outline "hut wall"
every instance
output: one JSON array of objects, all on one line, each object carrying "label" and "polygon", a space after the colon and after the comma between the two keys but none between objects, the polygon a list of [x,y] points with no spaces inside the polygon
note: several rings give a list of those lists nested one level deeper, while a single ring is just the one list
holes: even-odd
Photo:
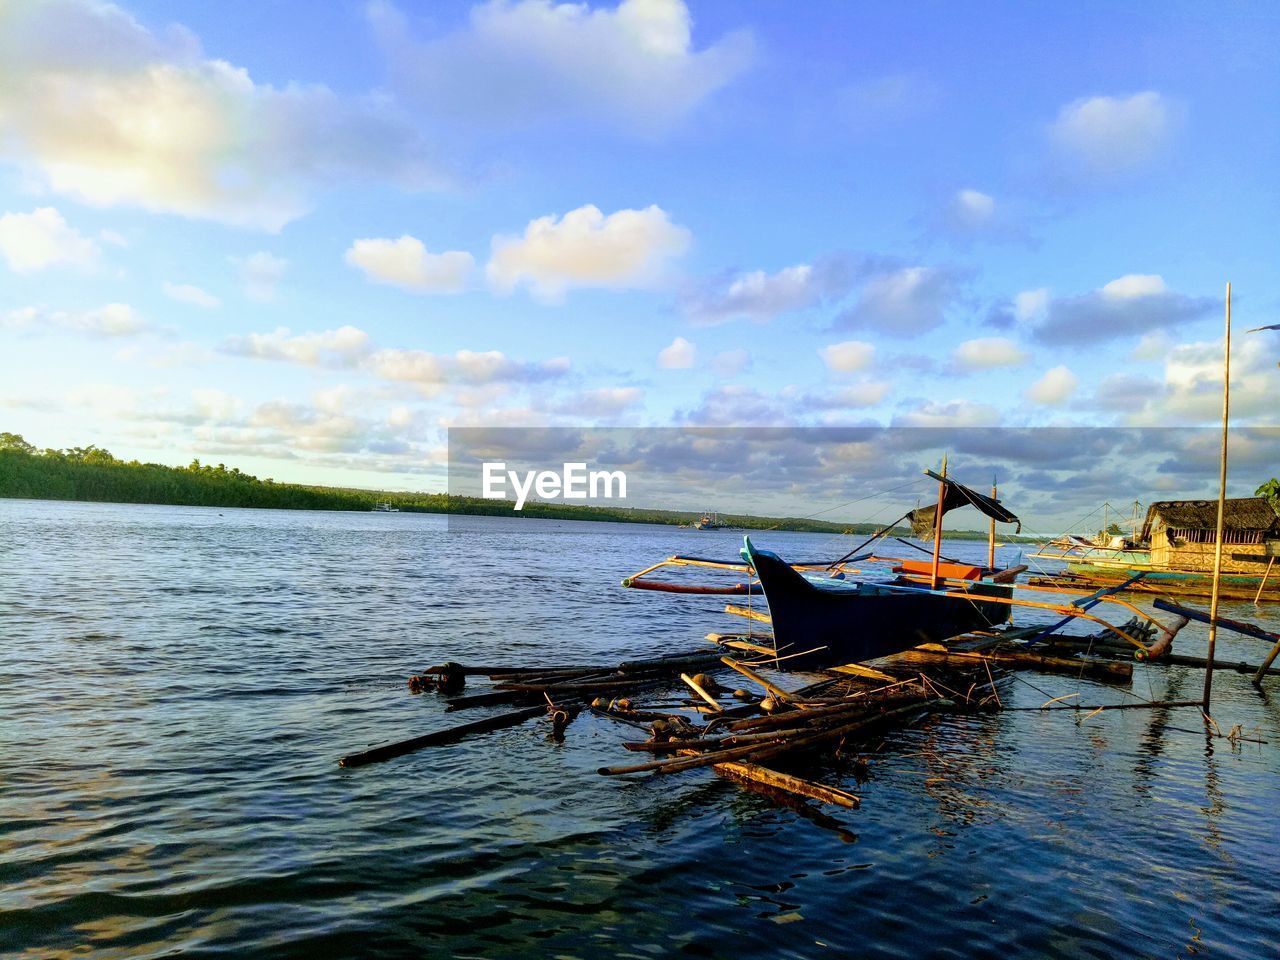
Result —
[{"label": "hut wall", "polygon": [[[1174,569],[1211,573],[1214,567],[1215,537],[1213,531],[1207,531],[1206,542],[1193,542],[1188,538],[1178,536],[1180,531],[1174,530],[1172,543],[1169,530],[1161,523],[1151,533],[1151,561],[1154,566]],[[1226,572],[1260,574],[1265,567],[1266,553],[1259,534],[1227,531],[1224,540],[1222,568]],[[1234,559],[1236,554],[1258,557],[1262,562]]]}]

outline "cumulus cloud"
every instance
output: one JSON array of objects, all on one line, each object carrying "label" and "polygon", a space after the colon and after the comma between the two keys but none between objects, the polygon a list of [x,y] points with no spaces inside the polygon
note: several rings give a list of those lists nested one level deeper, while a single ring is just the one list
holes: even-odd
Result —
[{"label": "cumulus cloud", "polygon": [[497,383],[535,383],[559,378],[568,373],[570,366],[568,359],[563,357],[541,362],[528,362],[513,360],[500,351],[476,351],[462,350],[450,355],[407,349],[382,349],[374,352],[363,362],[363,368],[379,378],[430,388],[451,384],[481,385]]},{"label": "cumulus cloud", "polygon": [[1143,166],[1163,149],[1171,133],[1176,113],[1171,103],[1155,91],[1147,91],[1125,96],[1098,96],[1076,100],[1063,106],[1049,128],[1050,139],[1063,162],[1086,174],[1113,174],[1126,172]]},{"label": "cumulus cloud", "polygon": [[952,361],[956,368],[969,372],[1022,365],[1028,360],[1027,354],[1010,339],[1002,337],[992,337],[967,340],[958,345],[952,355]]},{"label": "cumulus cloud", "polygon": [[101,307],[82,311],[52,311],[33,306],[10,310],[0,315],[0,327],[20,331],[38,332],[57,330],[86,334],[93,336],[116,338],[130,337],[148,331],[148,325],[132,306],[122,303],[110,303]]},{"label": "cumulus cloud", "polygon": [[726,377],[734,376],[752,367],[752,356],[746,349],[738,348],[720,352],[711,361],[712,368],[719,374]]},{"label": "cumulus cloud", "polygon": [[[1136,418],[1139,422],[1162,425],[1193,422],[1216,422],[1221,416],[1223,364],[1223,343],[1219,340],[1188,343],[1175,346],[1166,356],[1162,390],[1149,396],[1146,407]],[[1231,375],[1231,412],[1237,423],[1243,418],[1264,418],[1274,423],[1277,419],[1276,397],[1280,395],[1280,373],[1277,369],[1274,348],[1261,337],[1245,337],[1233,341]]]},{"label": "cumulus cloud", "polygon": [[830,370],[844,373],[865,370],[871,365],[875,357],[875,345],[864,341],[851,340],[830,345],[818,351],[824,363]]},{"label": "cumulus cloud", "polygon": [[386,0],[378,0],[369,6],[371,20],[389,60],[397,89],[427,114],[478,127],[513,128],[563,121],[591,121],[628,135],[650,135],[664,131],[741,73],[751,60],[751,36],[735,32],[701,51],[693,48],[692,17],[682,0],[624,0],[614,8],[593,8],[586,3],[556,3],[551,0],[493,0],[473,7],[466,27],[431,41],[414,39],[405,17]]},{"label": "cumulus cloud", "polygon": [[293,335],[287,327],[280,327],[270,333],[263,334],[253,333],[228,339],[222,348],[230,354],[260,359],[283,361],[309,366],[351,366],[369,351],[369,338],[366,331],[347,325],[337,329]]},{"label": "cumulus cloud", "polygon": [[639,406],[643,403],[644,391],[638,387],[604,387],[581,391],[554,405],[553,410],[558,413],[593,418],[604,418],[613,417]]},{"label": "cumulus cloud", "polygon": [[568,289],[578,287],[633,289],[652,287],[661,281],[668,262],[686,252],[692,237],[688,230],[671,222],[666,212],[654,205],[641,210],[623,209],[607,216],[592,204],[570,211],[558,220],[553,214],[530,221],[522,237],[495,236],[487,272],[490,284],[499,292],[510,292],[520,285],[528,285],[536,297],[549,301],[560,300]]},{"label": "cumulus cloud", "polygon": [[958,191],[951,200],[948,211],[952,220],[957,226],[970,230],[977,230],[991,222],[995,215],[996,205],[994,198],[990,195],[971,188],[966,188]]},{"label": "cumulus cloud", "polygon": [[345,98],[320,85],[275,87],[254,82],[246,70],[202,54],[197,39],[180,27],[156,35],[118,7],[93,0],[39,0],[0,5],[0,153],[17,162],[31,177],[53,191],[98,206],[124,205],[274,231],[309,210],[315,189],[348,180],[377,180],[415,188],[437,182],[420,137],[381,97]]},{"label": "cumulus cloud", "polygon": [[847,328],[870,328],[890,335],[908,337],[936,328],[945,321],[946,312],[958,294],[959,279],[950,271],[935,267],[913,266],[876,274],[863,285],[856,303],[837,318],[835,326]]},{"label": "cumulus cloud", "polygon": [[221,302],[219,298],[194,285],[165,282],[163,286],[164,293],[169,297],[177,301],[208,309],[219,307]]},{"label": "cumulus cloud", "polygon": [[658,366],[663,369],[685,369],[693,367],[696,357],[696,346],[683,337],[677,336],[669,345],[661,350],[658,355]]},{"label": "cumulus cloud", "polygon": [[830,299],[842,297],[849,290],[852,277],[841,260],[833,259],[817,264],[800,264],[784,268],[772,274],[757,270],[735,276],[718,288],[690,295],[685,298],[684,307],[691,320],[702,323],[717,323],[739,318],[765,322],[783,314],[813,306]]},{"label": "cumulus cloud", "polygon": [[400,287],[414,292],[429,293],[456,293],[464,290],[469,276],[474,267],[474,258],[467,252],[451,251],[437,254],[428,252],[421,241],[410,235],[404,235],[397,239],[356,239],[343,257],[347,263],[359,269],[371,280]]},{"label": "cumulus cloud", "polygon": [[240,271],[245,295],[254,300],[267,301],[274,299],[277,286],[288,265],[288,261],[265,251],[259,251],[247,257],[232,259]]},{"label": "cumulus cloud", "polygon": [[[14,272],[26,273],[61,264],[85,267],[95,264],[99,253],[97,244],[69,225],[54,207],[41,207],[30,213],[8,213],[0,217],[0,253]],[[3,93],[0,91],[0,132],[3,128]],[[4,75],[0,66],[0,84]]]},{"label": "cumulus cloud", "polygon": [[1061,405],[1074,394],[1079,384],[1079,378],[1065,365],[1059,365],[1049,370],[1041,377],[1026,389],[1025,396],[1032,402],[1043,405],[1052,406]]},{"label": "cumulus cloud", "polygon": [[1013,315],[1040,342],[1052,345],[1072,345],[1092,343],[1166,330],[1204,317],[1217,308],[1218,302],[1214,298],[1185,295],[1169,290],[1161,277],[1153,274],[1130,274],[1118,278],[1087,294],[1056,298],[1044,290],[1026,291],[1017,295],[1012,306]]},{"label": "cumulus cloud", "polygon": [[972,427],[997,425],[1001,418],[998,410],[993,406],[965,400],[955,400],[944,402],[926,402],[912,410],[893,416],[890,426],[899,427]]}]

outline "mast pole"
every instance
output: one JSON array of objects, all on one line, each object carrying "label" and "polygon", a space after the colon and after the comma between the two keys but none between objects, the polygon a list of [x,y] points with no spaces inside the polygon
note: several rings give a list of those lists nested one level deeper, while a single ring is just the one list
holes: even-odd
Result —
[{"label": "mast pole", "polygon": [[[994,518],[991,518],[989,524],[988,549],[988,559],[987,566],[989,570],[995,570],[996,528],[996,522]],[[993,475],[993,483],[991,491],[992,500],[998,499],[998,490],[995,478]]]},{"label": "mast pole", "polygon": [[932,559],[931,580],[931,589],[938,590],[940,582],[939,574],[942,526],[946,488],[945,479],[947,475],[947,458],[944,452],[941,473],[942,479],[939,483],[939,491],[935,517],[934,544]]},{"label": "mast pole", "polygon": [[1206,671],[1203,692],[1202,708],[1207,718],[1209,714],[1220,595],[1220,582],[1223,550],[1228,448],[1229,396],[1231,328],[1231,286],[1229,281],[1226,286],[1225,311],[1223,405],[1220,462],[1220,478],[1214,561],[1214,575],[1211,600]]}]

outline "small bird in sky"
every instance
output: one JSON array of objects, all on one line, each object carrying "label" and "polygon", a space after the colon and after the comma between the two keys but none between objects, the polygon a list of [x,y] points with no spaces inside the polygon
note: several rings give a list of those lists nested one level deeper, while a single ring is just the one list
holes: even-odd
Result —
[{"label": "small bird in sky", "polygon": [[1280,330],[1280,323],[1271,325],[1263,326],[1245,331],[1251,333],[1266,330]]}]

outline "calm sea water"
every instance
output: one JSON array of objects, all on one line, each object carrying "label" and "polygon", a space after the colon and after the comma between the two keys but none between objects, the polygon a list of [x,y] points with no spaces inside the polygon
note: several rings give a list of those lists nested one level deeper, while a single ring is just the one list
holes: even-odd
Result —
[{"label": "calm sea water", "polygon": [[[404,677],[442,659],[503,664],[619,659],[697,646],[706,631],[732,629],[713,598],[678,598],[619,589],[619,578],[672,551],[733,555],[739,536],[659,527],[481,519],[448,528],[441,517],[0,501],[0,954],[23,957],[750,957],[1275,957],[1280,950],[1280,686],[1264,699],[1238,673],[1217,674],[1215,713],[1224,729],[1239,722],[1266,745],[1207,740],[1195,710],[1117,711],[1082,720],[1067,712],[938,717],[870,744],[868,780],[857,784],[852,767],[827,762],[817,775],[861,794],[864,806],[821,823],[700,770],[661,779],[598,777],[596,766],[626,759],[620,727],[583,715],[556,744],[538,722],[366,768],[339,770],[339,755],[463,720],[434,695],[410,696]],[[1006,685],[1004,702],[1027,707],[1076,692],[1081,702],[1118,701],[1122,693],[1071,678],[1027,675]],[[1132,691],[1146,698],[1198,698],[1201,671],[1138,667]],[[851,544],[813,535],[763,534],[755,539],[790,556],[835,556]],[[1220,654],[1257,662],[1266,645],[1227,637]],[[1180,652],[1201,652],[1205,633],[1190,627],[1178,640]],[[955,544],[952,552],[976,557],[983,547]]]}]

